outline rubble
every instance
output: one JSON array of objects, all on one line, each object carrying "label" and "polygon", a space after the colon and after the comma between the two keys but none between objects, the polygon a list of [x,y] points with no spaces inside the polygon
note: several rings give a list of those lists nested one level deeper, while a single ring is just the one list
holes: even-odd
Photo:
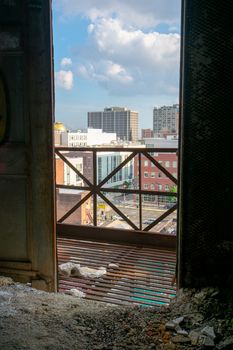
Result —
[{"label": "rubble", "polygon": [[70,277],[68,276],[75,277],[92,278],[94,278],[92,279],[101,277],[107,273],[106,269],[105,267],[101,267],[98,269],[91,268],[84,266],[83,267],[78,264],[71,262],[66,262],[68,263],[60,264],[59,267],[59,273],[65,276]]},{"label": "rubble", "polygon": [[102,267],[98,268],[100,269],[95,269],[87,267],[80,267],[78,268],[79,276],[86,278],[97,278],[101,277],[107,273],[106,268]]},{"label": "rubble", "polygon": [[69,290],[66,290],[66,293],[73,296],[81,298],[84,298],[86,295],[84,292],[76,288],[73,288]]},{"label": "rubble", "polygon": [[231,337],[228,337],[220,342],[217,347],[218,350],[229,350],[233,349],[233,336],[229,336]]},{"label": "rubble", "polygon": [[71,276],[78,276],[78,269],[80,266],[81,265],[77,264],[71,262],[67,262],[59,265],[58,268],[59,273],[63,275],[68,277]]},{"label": "rubble", "polygon": [[201,330],[201,334],[202,334],[214,340],[216,337],[216,335],[215,335],[213,327],[211,327],[207,325],[208,326],[206,326]]},{"label": "rubble", "polygon": [[118,269],[119,267],[119,265],[114,263],[109,263],[108,266],[108,268],[114,269]]},{"label": "rubble", "polygon": [[[45,349],[67,350],[71,349],[90,350],[96,349],[109,350],[206,350],[210,349],[225,350],[233,349],[232,307],[233,303],[231,293],[225,294],[209,288],[198,291],[194,290],[187,290],[179,291],[177,296],[168,307],[161,307],[161,309],[119,306],[91,301],[85,299],[85,292],[88,297],[88,290],[84,292],[81,288],[74,288],[69,291],[70,295],[66,295],[62,293],[47,293],[36,290],[26,285],[15,283],[0,287],[0,349],[7,350],[17,350],[26,349],[30,350]],[[64,268],[65,273],[71,272],[74,266],[69,265]],[[104,271],[104,269],[97,269],[97,271]],[[29,332],[24,331],[29,328]]]},{"label": "rubble", "polygon": [[13,278],[2,276],[0,276],[0,287],[3,286],[5,286],[13,284],[15,282],[11,279]]}]

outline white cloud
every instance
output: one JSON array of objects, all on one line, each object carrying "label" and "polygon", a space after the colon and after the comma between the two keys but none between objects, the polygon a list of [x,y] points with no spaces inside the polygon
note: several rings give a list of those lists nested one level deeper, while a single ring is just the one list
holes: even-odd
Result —
[{"label": "white cloud", "polygon": [[71,66],[72,65],[72,61],[71,58],[65,57],[64,58],[63,57],[60,63],[60,64],[62,67]]},{"label": "white cloud", "polygon": [[161,23],[165,23],[171,26],[175,25],[179,27],[181,6],[180,5],[180,0],[113,0],[100,0],[102,1],[90,0],[81,1],[73,0],[55,0],[55,3],[62,12],[64,16],[84,15],[93,21],[99,18],[116,17],[118,18],[126,24],[142,28],[151,28]]},{"label": "white cloud", "polygon": [[[74,0],[55,0],[55,5],[63,17],[76,16],[88,18],[89,24],[87,31],[88,37],[87,42],[76,48],[76,62],[74,62],[78,75],[86,79],[95,81],[112,94],[119,95],[153,94],[178,95],[179,65],[180,35],[174,32],[179,31],[180,21],[180,0],[103,0],[99,1],[93,0],[78,1]],[[170,33],[165,34],[158,32],[162,25]]]},{"label": "white cloud", "polygon": [[78,56],[82,58],[82,63],[79,67],[78,71],[83,77],[94,80],[98,82],[112,93],[125,94],[131,94],[140,93],[145,94],[152,93],[165,93],[172,94],[178,91],[179,50],[180,46],[180,35],[172,33],[168,34],[161,34],[157,32],[152,32],[146,33],[141,30],[137,30],[125,28],[119,19],[100,19],[93,23],[89,27],[89,45],[83,49],[79,49]]},{"label": "white cloud", "polygon": [[121,66],[111,61],[108,61],[102,60],[98,62],[93,62],[85,65],[81,65],[78,70],[79,75],[87,79],[94,80],[95,80],[101,83],[104,83],[108,85],[107,83],[125,85],[129,84],[133,81],[133,77],[131,75],[127,74],[126,70]]},{"label": "white cloud", "polygon": [[57,72],[55,72],[55,81],[57,86],[66,90],[71,90],[73,87],[73,75],[72,71],[68,70],[68,71],[61,70]]}]

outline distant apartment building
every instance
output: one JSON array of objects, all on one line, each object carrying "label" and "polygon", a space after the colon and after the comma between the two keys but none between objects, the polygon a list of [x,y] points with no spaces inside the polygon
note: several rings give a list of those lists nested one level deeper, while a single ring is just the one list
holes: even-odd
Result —
[{"label": "distant apartment building", "polygon": [[[161,192],[169,191],[174,185],[173,181],[172,181],[157,167],[145,156],[142,156],[141,163],[141,186],[142,190],[155,191],[163,191]],[[176,152],[172,153],[160,153],[156,152],[156,148],[172,148],[177,149],[178,145],[178,140],[167,140],[163,138],[149,138],[145,140],[146,148],[155,148],[155,152],[153,154],[153,158],[164,167],[167,171],[173,175],[176,179],[178,175],[178,161]],[[144,195],[143,198],[144,201],[152,202],[158,200],[157,196],[151,195]],[[134,166],[135,172],[135,177],[138,173],[138,169],[139,163],[136,161]],[[164,201],[167,199],[161,196],[160,201]]]},{"label": "distant apartment building", "polygon": [[152,138],[154,135],[153,130],[148,128],[149,129],[141,129],[141,139],[148,138]]},{"label": "distant apartment building", "polygon": [[101,129],[107,133],[116,133],[117,137],[118,138],[124,141],[130,141],[134,142],[138,140],[138,112],[130,110],[126,108],[118,107],[113,107],[109,108],[105,108],[104,111],[98,112],[88,112],[88,128]]},{"label": "distant apartment building", "polygon": [[153,128],[154,136],[165,136],[171,134],[178,134],[179,122],[179,104],[175,104],[171,106],[163,106],[159,108],[155,107],[153,110]]}]

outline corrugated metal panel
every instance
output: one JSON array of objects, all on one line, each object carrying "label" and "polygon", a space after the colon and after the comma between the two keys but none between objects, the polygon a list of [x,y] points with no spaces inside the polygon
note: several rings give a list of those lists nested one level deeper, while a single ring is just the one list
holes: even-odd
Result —
[{"label": "corrugated metal panel", "polygon": [[[59,264],[65,262],[71,261],[75,263],[93,268],[106,267],[108,273],[101,278],[93,279],[89,279],[78,277],[59,277],[59,290],[64,292],[72,288],[76,288],[83,291],[86,295],[86,299],[101,301],[115,304],[128,305],[155,306],[168,305],[171,299],[175,296],[176,290],[172,283],[175,273],[176,257],[175,252],[172,251],[133,245],[123,245],[82,241],[58,238],[58,258]],[[117,264],[120,268],[114,269],[107,267],[111,263]]]}]

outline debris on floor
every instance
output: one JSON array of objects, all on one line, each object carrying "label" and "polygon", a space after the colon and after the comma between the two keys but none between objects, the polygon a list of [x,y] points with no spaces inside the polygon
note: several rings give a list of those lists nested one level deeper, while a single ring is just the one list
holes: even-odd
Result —
[{"label": "debris on floor", "polygon": [[233,300],[232,291],[222,291],[212,288],[207,288],[200,290],[179,290],[175,299],[167,307],[155,308],[119,306],[105,303],[91,301],[81,298],[81,289],[75,291],[79,297],[58,293],[47,293],[36,290],[27,285],[16,283],[0,285],[0,350],[72,350],[170,350],[206,350],[210,349],[233,350]]},{"label": "debris on floor", "polygon": [[77,264],[72,262],[68,262],[66,263],[60,264],[58,268],[60,274],[65,276],[72,277],[94,278],[98,278],[101,277],[107,273],[106,269],[105,267],[101,267],[98,269],[91,268],[86,266],[80,266],[80,264]]},{"label": "debris on floor", "polygon": [[2,276],[0,276],[0,287],[3,286],[10,285],[14,283],[15,282],[11,279],[13,278]]},{"label": "debris on floor", "polygon": [[81,298],[84,298],[86,295],[84,292],[76,288],[72,288],[68,290],[67,289],[66,293],[73,296]]}]

